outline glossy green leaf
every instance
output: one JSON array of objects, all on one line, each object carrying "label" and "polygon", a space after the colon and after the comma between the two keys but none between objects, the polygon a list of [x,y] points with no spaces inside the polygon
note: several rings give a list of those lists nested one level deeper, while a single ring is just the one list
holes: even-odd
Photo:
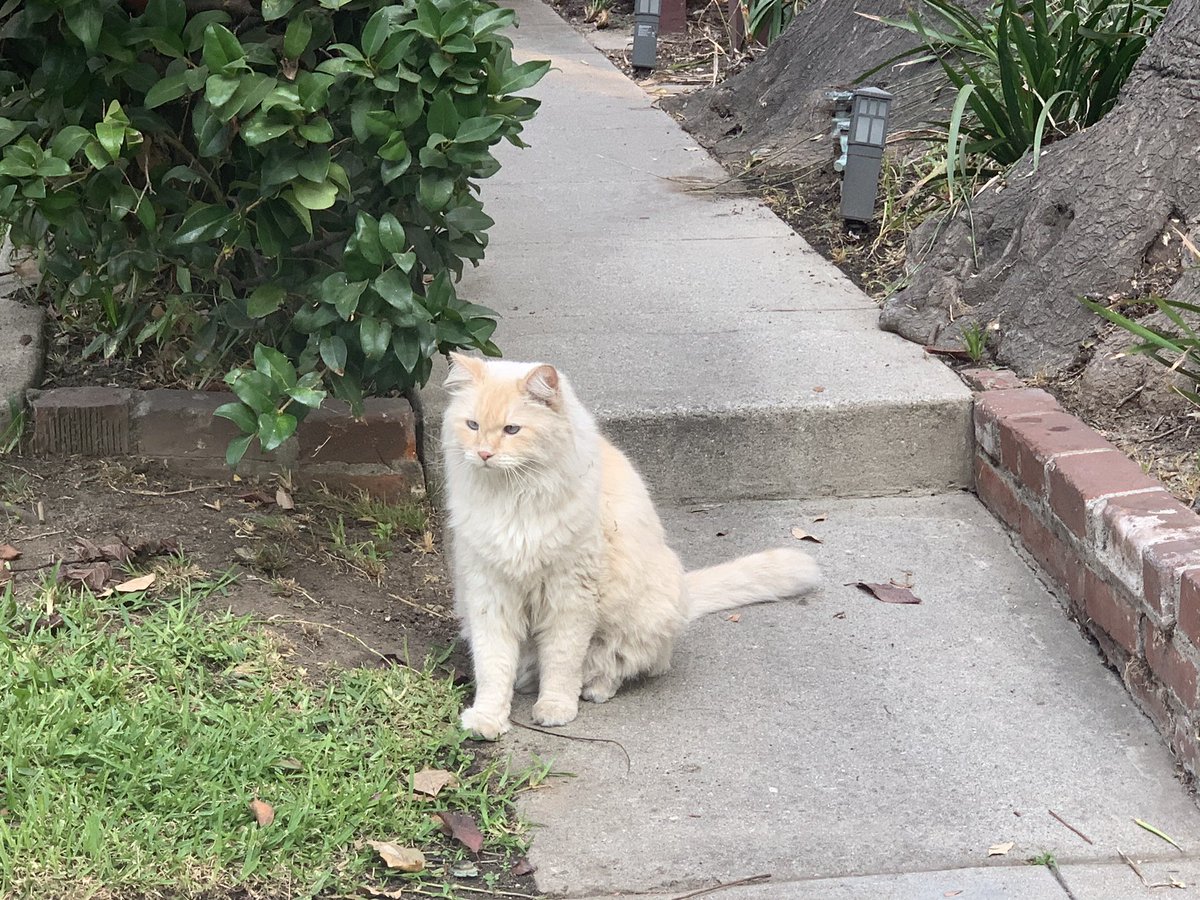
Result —
[{"label": "glossy green leaf", "polygon": [[389,253],[403,253],[406,247],[406,238],[403,226],[394,214],[388,212],[380,218],[378,225],[378,238],[383,249]]},{"label": "glossy green leaf", "polygon": [[257,436],[264,451],[270,452],[276,449],[295,433],[298,423],[297,417],[289,413],[264,412],[259,415]]},{"label": "glossy green leaf", "polygon": [[311,210],[323,210],[332,207],[336,200],[337,194],[337,186],[330,181],[318,184],[304,180],[298,180],[292,186],[292,190],[297,201],[305,208]]},{"label": "glossy green leaf", "polygon": [[497,134],[503,125],[503,121],[499,118],[494,116],[470,118],[462,122],[453,139],[458,143],[465,143],[488,140]]},{"label": "glossy green leaf", "polygon": [[298,0],[262,0],[261,10],[263,18],[267,21],[272,21],[282,17],[288,13],[296,4]]},{"label": "glossy green leaf", "polygon": [[275,408],[273,397],[276,390],[270,378],[264,374],[254,371],[248,371],[240,374],[230,385],[233,393],[255,413],[260,414]]},{"label": "glossy green leaf", "polygon": [[391,337],[392,326],[389,320],[376,318],[371,316],[365,316],[360,319],[360,339],[363,352],[368,359],[380,359],[387,350]]},{"label": "glossy green leaf", "polygon": [[290,20],[286,30],[283,44],[285,57],[295,59],[301,56],[307,48],[312,35],[312,25],[306,16],[301,15]]},{"label": "glossy green leaf", "polygon": [[415,303],[415,296],[408,276],[397,270],[392,270],[383,274],[373,282],[373,286],[378,294],[391,306],[403,312],[410,312]]},{"label": "glossy green leaf", "polygon": [[174,238],[174,243],[180,245],[193,244],[211,240],[224,234],[233,218],[233,213],[224,207],[207,204],[198,204],[185,216]]},{"label": "glossy green leaf", "polygon": [[245,53],[236,36],[221,24],[212,23],[204,31],[203,59],[211,72],[222,72],[245,59]]},{"label": "glossy green leaf", "polygon": [[430,212],[437,212],[444,208],[449,201],[454,189],[454,182],[447,178],[442,178],[432,175],[423,175],[420,180],[418,188],[418,199],[422,206]]},{"label": "glossy green leaf", "polygon": [[286,296],[286,291],[283,287],[276,285],[264,285],[255,289],[247,299],[247,314],[252,318],[261,318],[271,314],[277,310]]},{"label": "glossy green leaf", "polygon": [[254,411],[243,402],[230,402],[220,406],[213,412],[214,416],[225,418],[235,423],[243,433],[253,435],[257,429],[257,417]]},{"label": "glossy green leaf", "polygon": [[158,81],[145,95],[144,102],[147,107],[152,109],[183,96],[189,89],[185,74],[180,73],[167,76]]},{"label": "glossy green leaf", "polygon": [[229,444],[226,451],[226,463],[230,468],[235,468],[244,456],[255,437],[255,433],[250,433],[234,439]]},{"label": "glossy green leaf", "polygon": [[348,351],[346,343],[339,335],[328,335],[320,340],[320,355],[322,360],[330,370],[339,375],[343,374],[346,367]]},{"label": "glossy green leaf", "polygon": [[268,376],[276,385],[283,389],[293,387],[297,382],[297,375],[293,364],[280,351],[260,343],[255,346],[253,357],[256,368],[260,373]]},{"label": "glossy green leaf", "polygon": [[101,5],[94,2],[81,2],[68,6],[64,13],[69,30],[81,41],[87,50],[91,51],[97,47],[103,26],[104,11]]}]

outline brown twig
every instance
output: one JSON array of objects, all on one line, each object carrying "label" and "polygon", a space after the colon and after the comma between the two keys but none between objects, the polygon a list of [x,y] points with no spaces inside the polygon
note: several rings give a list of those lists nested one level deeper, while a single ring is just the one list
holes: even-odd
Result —
[{"label": "brown twig", "polygon": [[392,593],[387,593],[388,597],[406,604],[419,611],[441,619],[450,619],[451,617],[421,605],[415,602],[404,598]]},{"label": "brown twig", "polygon": [[719,891],[734,887],[760,883],[770,880],[773,876],[769,873],[765,873],[697,890],[674,898],[674,900],[685,900],[710,894]]},{"label": "brown twig", "polygon": [[145,496],[167,497],[181,495],[206,490],[227,487],[222,483],[215,483],[168,491],[155,491],[130,489],[126,490],[118,489],[122,492],[136,495]]},{"label": "brown twig", "polygon": [[1081,838],[1090,845],[1094,843],[1090,838],[1081,831],[1067,822],[1057,813],[1053,810],[1048,809],[1048,813],[1057,821]]},{"label": "brown twig", "polygon": [[373,648],[357,636],[338,627],[325,623],[299,619],[285,619],[279,616],[270,616],[265,621],[269,623],[289,624],[322,628],[334,631],[358,643],[366,650],[385,662],[392,662],[387,656]]},{"label": "brown twig", "polygon": [[512,720],[513,724],[530,731],[553,737],[583,742],[612,744],[618,747],[624,754],[627,766],[627,776],[631,771],[631,758],[626,748],[619,742],[612,739],[587,737],[539,728],[516,720]]},{"label": "brown twig", "polygon": [[1117,847],[1117,852],[1120,857],[1138,877],[1146,888],[1156,888],[1167,887],[1184,888],[1184,884],[1174,879],[1160,882],[1149,882],[1137,864],[1121,850]]}]

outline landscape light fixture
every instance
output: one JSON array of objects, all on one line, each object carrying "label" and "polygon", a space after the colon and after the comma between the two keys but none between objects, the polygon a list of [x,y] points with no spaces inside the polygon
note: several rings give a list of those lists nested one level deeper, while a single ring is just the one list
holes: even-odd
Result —
[{"label": "landscape light fixture", "polygon": [[662,0],[634,0],[635,21],[631,64],[634,68],[651,69],[656,66],[657,46]]},{"label": "landscape light fixture", "polygon": [[863,223],[871,221],[874,215],[878,184],[887,133],[888,117],[893,95],[881,89],[869,87],[854,91],[847,146],[846,162],[842,182],[842,195],[841,210],[843,218],[849,221]]},{"label": "landscape light fixture", "polygon": [[832,105],[831,126],[831,135],[835,156],[834,171],[840,173],[845,170],[848,141],[852,110],[853,92],[833,90],[825,93],[825,100]]}]

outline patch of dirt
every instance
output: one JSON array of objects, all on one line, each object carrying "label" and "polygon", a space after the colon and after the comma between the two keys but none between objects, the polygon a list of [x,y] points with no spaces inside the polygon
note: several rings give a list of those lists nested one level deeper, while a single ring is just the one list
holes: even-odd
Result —
[{"label": "patch of dirt", "polygon": [[[741,51],[733,50],[726,6],[716,0],[711,0],[702,6],[693,3],[687,12],[687,32],[681,35],[663,34],[659,35],[657,64],[654,70],[635,69],[631,66],[629,45],[622,49],[602,49],[614,65],[652,94],[664,94],[683,88],[711,86],[745,67],[761,49],[749,47]],[[604,41],[597,38],[593,42],[609,47],[619,43],[619,36],[632,37],[634,20],[632,0],[547,0],[548,4],[565,20],[586,36],[604,31]]]},{"label": "patch of dirt", "polygon": [[[238,581],[209,603],[254,616],[281,637],[294,662],[318,676],[331,666],[421,665],[431,655],[461,682],[470,668],[464,650],[456,646],[457,630],[450,599],[450,583],[435,523],[416,535],[397,532],[381,541],[377,523],[357,520],[353,502],[315,491],[288,492],[296,508],[287,512],[275,503],[277,485],[250,481],[191,480],[156,463],[72,459],[48,460],[9,457],[0,460],[0,542],[15,545],[23,555],[11,564],[18,595],[53,570],[55,561],[75,559],[73,548],[81,538],[101,545],[115,535],[133,544],[149,539],[176,541],[185,564],[164,556],[153,560],[160,580],[235,572]],[[341,544],[333,537],[340,516],[345,531]]]},{"label": "patch of dirt", "polygon": [[1161,481],[1183,503],[1200,513],[1200,454],[1197,450],[1197,440],[1200,436],[1200,410],[1182,411],[1161,411],[1138,404],[1136,395],[1115,404],[1099,402],[1074,375],[1039,385],[1056,396],[1064,408],[1094,428],[1142,467],[1147,474]]}]

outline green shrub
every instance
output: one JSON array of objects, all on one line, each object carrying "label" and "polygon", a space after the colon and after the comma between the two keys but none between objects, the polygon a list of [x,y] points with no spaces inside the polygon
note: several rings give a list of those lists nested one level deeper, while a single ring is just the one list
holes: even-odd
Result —
[{"label": "green shrub", "polygon": [[768,45],[776,40],[783,31],[803,8],[807,0],[740,0],[740,10],[746,34],[749,39],[758,39]]},{"label": "green shrub", "polygon": [[869,17],[920,36],[923,45],[885,62],[864,77],[904,59],[937,58],[958,94],[947,125],[951,179],[964,155],[979,154],[1008,167],[1033,150],[1035,168],[1040,147],[1044,142],[1093,124],[1112,108],[1125,81],[1171,0],[1000,0],[979,18],[955,0],[924,0],[930,16],[913,11],[903,20]]},{"label": "green shrub", "polygon": [[188,364],[211,367],[249,362],[226,377],[240,401],[221,410],[246,432],[228,454],[235,464],[254,438],[273,450],[329,392],[360,410],[362,396],[409,389],[427,381],[434,353],[460,347],[496,354],[492,312],[456,297],[454,284],[465,263],[482,259],[490,220],[475,195],[476,182],[499,169],[490,149],[504,139],[523,147],[518,135],[538,102],[514,95],[539,81],[548,62],[514,63],[507,29],[515,15],[487,0],[262,0],[261,4],[157,0],[9,0],[0,3],[0,222],[10,225],[14,244],[39,248],[47,293],[61,312],[80,315],[98,331],[87,353],[132,352],[148,342],[186,346]]}]

